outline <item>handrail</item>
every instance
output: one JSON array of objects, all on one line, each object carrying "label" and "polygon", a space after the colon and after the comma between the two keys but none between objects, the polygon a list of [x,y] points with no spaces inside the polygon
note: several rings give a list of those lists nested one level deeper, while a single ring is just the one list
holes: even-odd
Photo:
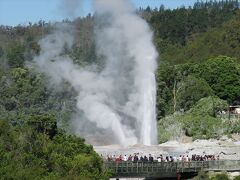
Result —
[{"label": "handrail", "polygon": [[104,166],[108,169],[117,174],[141,174],[145,173],[146,174],[160,172],[182,172],[180,173],[189,172],[210,171],[223,171],[221,170],[230,171],[240,171],[240,160],[213,160],[211,161],[200,161],[178,162],[133,162],[129,161],[125,162],[121,162],[117,163],[113,161],[108,161],[104,162]]}]

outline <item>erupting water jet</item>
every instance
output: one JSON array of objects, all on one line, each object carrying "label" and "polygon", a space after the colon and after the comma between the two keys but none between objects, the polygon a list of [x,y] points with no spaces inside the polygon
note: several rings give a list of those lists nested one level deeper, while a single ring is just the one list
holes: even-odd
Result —
[{"label": "erupting water jet", "polygon": [[145,145],[149,145],[157,143],[156,115],[155,107],[156,95],[155,71],[157,66],[156,61],[157,53],[152,42],[152,33],[146,22],[136,15],[134,8],[127,0],[98,0],[94,2],[95,12],[95,38],[97,55],[103,57],[105,66],[99,73],[93,66],[83,68],[73,63],[70,57],[62,55],[62,51],[66,45],[71,48],[74,43],[74,31],[72,26],[61,25],[54,34],[48,35],[39,42],[41,49],[40,55],[35,57],[34,61],[41,71],[48,74],[55,84],[59,84],[63,81],[68,81],[78,94],[77,101],[78,116],[72,120],[75,129],[75,133],[84,136],[90,143],[94,144],[104,142],[108,144],[114,144],[131,145],[139,143]]}]

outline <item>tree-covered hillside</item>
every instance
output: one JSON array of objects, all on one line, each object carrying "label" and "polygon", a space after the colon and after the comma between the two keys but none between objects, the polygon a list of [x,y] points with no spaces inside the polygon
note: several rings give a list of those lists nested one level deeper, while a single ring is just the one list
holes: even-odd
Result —
[{"label": "tree-covered hillside", "polygon": [[[208,2],[198,2],[192,7],[188,8],[184,7],[173,10],[166,9],[162,6],[158,9],[149,9],[141,10],[142,17],[146,17],[155,34],[154,40],[159,53],[159,67],[157,72],[158,92],[157,100],[159,132],[160,141],[162,142],[179,135],[170,135],[168,131],[172,132],[171,127],[167,128],[170,124],[177,124],[173,127],[180,127],[181,133],[196,138],[206,138],[219,137],[224,134],[229,134],[238,132],[240,128],[233,128],[233,126],[237,127],[238,122],[229,125],[228,129],[223,129],[221,123],[229,123],[222,119],[217,117],[221,111],[228,111],[228,106],[223,107],[209,116],[205,113],[200,115],[190,113],[191,109],[195,107],[202,99],[210,97],[218,98],[225,101],[230,105],[240,105],[240,50],[240,43],[239,39],[240,35],[240,18],[239,1],[210,1]],[[195,129],[191,127],[191,133],[189,133],[189,124],[195,127],[199,127],[200,122],[203,126],[199,129]],[[202,109],[213,103],[210,98]],[[182,115],[173,115],[179,113]]]},{"label": "tree-covered hillside", "polygon": [[[235,126],[238,122],[231,123],[222,130],[222,124],[226,122],[217,116],[219,111],[226,110],[227,105],[240,104],[240,17],[239,2],[234,0],[226,1],[210,1],[206,3],[198,2],[192,7],[183,7],[172,10],[161,7],[153,9],[149,8],[144,9],[140,8],[137,13],[148,22],[154,33],[154,42],[159,53],[158,68],[156,73],[157,87],[157,118],[159,125],[159,134],[162,138],[161,142],[168,140],[172,136],[163,131],[168,129],[167,124],[179,124],[184,134],[196,138],[205,138],[218,137],[224,134],[240,132],[240,126]],[[70,135],[72,127],[69,122],[76,110],[75,92],[67,83],[60,88],[48,87],[49,80],[46,76],[35,71],[33,67],[27,66],[41,50],[38,41],[55,30],[58,23],[40,21],[34,24],[30,23],[26,26],[19,25],[15,27],[0,26],[0,137],[0,155],[1,159],[0,166],[0,176],[9,179],[16,179],[21,176],[36,178],[85,177],[93,179],[99,176],[105,178],[101,168],[101,162],[90,146],[85,145],[82,139]],[[76,27],[74,47],[70,49],[65,49],[64,53],[72,57],[75,63],[84,66],[95,63],[101,68],[104,64],[103,57],[98,57],[96,52],[94,38],[94,16],[88,15],[87,17],[75,19],[74,21],[65,20],[64,22]],[[49,130],[56,127],[38,127],[49,118],[56,121],[58,128],[54,135],[49,134]],[[8,172],[15,168],[17,173],[9,176]],[[29,174],[32,170],[36,171],[36,177]],[[203,111],[206,107],[210,108],[211,113]],[[66,133],[59,129],[64,129]]]}]

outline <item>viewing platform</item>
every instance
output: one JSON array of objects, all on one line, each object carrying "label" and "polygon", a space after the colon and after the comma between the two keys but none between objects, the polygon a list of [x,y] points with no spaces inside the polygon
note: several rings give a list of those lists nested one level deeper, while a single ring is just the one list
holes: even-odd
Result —
[{"label": "viewing platform", "polygon": [[214,160],[212,161],[200,161],[178,162],[155,162],[151,163],[137,162],[136,163],[132,162],[122,162],[118,163],[114,162],[105,162],[104,164],[105,168],[109,170],[113,173],[112,178],[175,178],[179,176],[195,176],[198,172],[203,171],[207,172],[211,171],[218,172],[224,171],[231,172],[240,172],[240,160]]}]

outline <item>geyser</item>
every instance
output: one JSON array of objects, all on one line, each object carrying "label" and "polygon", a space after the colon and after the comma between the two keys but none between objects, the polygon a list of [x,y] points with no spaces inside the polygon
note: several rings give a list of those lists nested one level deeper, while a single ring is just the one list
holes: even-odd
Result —
[{"label": "geyser", "polygon": [[73,125],[76,133],[85,137],[87,141],[93,144],[114,144],[131,145],[139,143],[149,145],[157,143],[157,136],[155,112],[156,90],[155,76],[157,52],[152,42],[152,33],[146,22],[136,15],[135,11],[131,4],[126,0],[96,0],[94,4],[95,12],[95,38],[97,55],[103,57],[104,61],[104,68],[99,72],[95,67],[97,66],[81,67],[73,63],[70,57],[62,55],[63,50],[67,45],[70,49],[74,43],[74,27],[64,24],[59,25],[55,33],[48,35],[39,42],[41,49],[40,55],[34,58],[34,61],[40,71],[48,74],[51,79],[52,84],[59,85],[64,81],[69,82],[74,89],[78,92],[77,101],[77,105],[78,112],[71,121]]}]

